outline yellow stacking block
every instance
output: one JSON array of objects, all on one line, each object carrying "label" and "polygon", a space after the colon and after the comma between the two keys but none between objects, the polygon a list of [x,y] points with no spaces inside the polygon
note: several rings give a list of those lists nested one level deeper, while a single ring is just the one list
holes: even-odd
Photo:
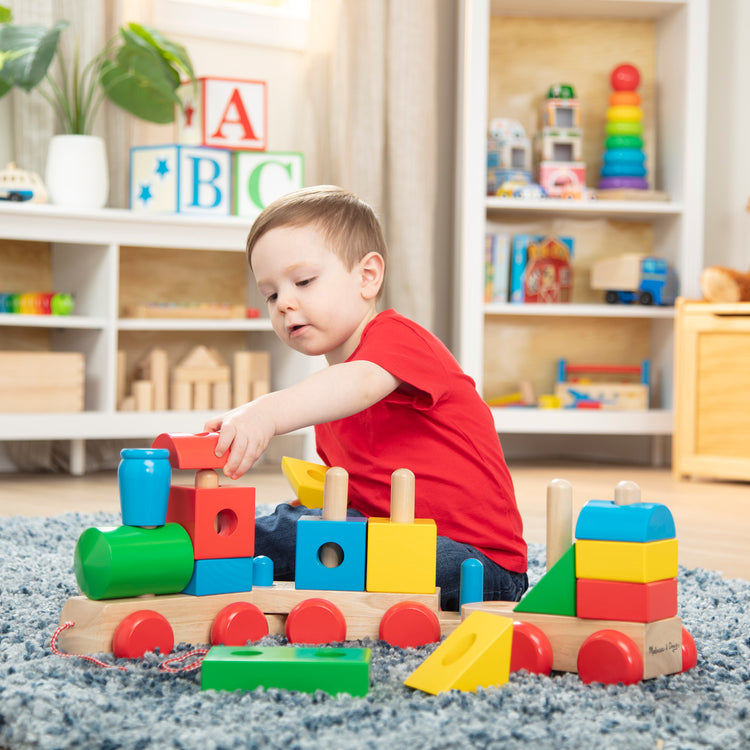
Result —
[{"label": "yellow stacking block", "polygon": [[405,685],[434,695],[449,690],[474,691],[478,688],[505,684],[509,677],[513,627],[513,620],[483,611],[473,611],[405,681]]},{"label": "yellow stacking block", "polygon": [[676,577],[678,573],[678,544],[677,538],[644,543],[591,540],[577,540],[576,545],[576,578],[583,578],[644,583]]},{"label": "yellow stacking block", "polygon": [[368,522],[366,590],[372,592],[431,593],[436,589],[436,547],[437,531],[434,519],[415,519],[412,524],[395,522],[388,518],[377,518],[371,517]]},{"label": "yellow stacking block", "polygon": [[324,483],[327,466],[284,456],[281,463],[282,471],[301,504],[309,508],[323,508]]}]

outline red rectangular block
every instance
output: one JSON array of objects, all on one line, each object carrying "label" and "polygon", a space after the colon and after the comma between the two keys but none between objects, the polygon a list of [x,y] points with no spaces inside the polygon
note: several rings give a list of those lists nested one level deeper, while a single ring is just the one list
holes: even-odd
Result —
[{"label": "red rectangular block", "polygon": [[673,578],[645,583],[639,583],[578,578],[577,583],[577,616],[586,619],[607,619],[647,623],[672,617],[677,614],[677,579]]},{"label": "red rectangular block", "polygon": [[167,514],[167,522],[177,522],[186,529],[192,541],[195,559],[251,557],[254,553],[255,519],[255,489],[251,487],[232,487],[198,488],[177,486],[173,485],[170,492]]},{"label": "red rectangular block", "polygon": [[223,468],[229,455],[227,451],[221,458],[216,458],[215,451],[219,436],[219,433],[200,433],[196,434],[180,433],[163,433],[154,440],[151,447],[155,449],[169,449],[169,458],[171,466],[175,469],[194,470]]}]

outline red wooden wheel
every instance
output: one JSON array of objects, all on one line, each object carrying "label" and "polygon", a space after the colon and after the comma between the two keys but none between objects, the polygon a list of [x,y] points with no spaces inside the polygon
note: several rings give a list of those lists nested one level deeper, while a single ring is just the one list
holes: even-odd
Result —
[{"label": "red wooden wheel", "polygon": [[521,621],[514,621],[512,643],[510,668],[511,672],[523,670],[533,673],[549,675],[552,669],[553,653],[550,641],[540,628],[530,623]]},{"label": "red wooden wheel", "polygon": [[696,666],[697,662],[697,648],[693,638],[686,628],[682,625],[682,672],[686,671]]},{"label": "red wooden wheel", "polygon": [[162,655],[170,653],[174,645],[174,636],[171,626],[164,616],[152,610],[139,610],[128,615],[116,628],[113,638],[113,653],[116,658],[141,658],[146,652],[154,651],[158,648]]},{"label": "red wooden wheel", "polygon": [[210,638],[211,645],[242,646],[251,641],[256,641],[269,634],[268,623],[262,611],[254,604],[247,602],[236,602],[223,608],[216,617],[211,627]]},{"label": "red wooden wheel", "polygon": [[386,612],[381,620],[379,628],[379,638],[391,645],[403,648],[416,647],[439,641],[441,637],[441,628],[436,614],[426,606],[418,602],[404,601],[391,606]]},{"label": "red wooden wheel", "polygon": [[590,635],[583,643],[578,653],[577,666],[580,678],[584,683],[598,682],[606,684],[634,684],[643,679],[643,661],[639,649],[633,640],[621,632],[613,630],[601,630]]},{"label": "red wooden wheel", "polygon": [[312,598],[303,601],[294,606],[286,619],[285,633],[290,643],[323,644],[342,641],[346,639],[346,622],[344,616],[338,608],[328,600],[320,598]]}]

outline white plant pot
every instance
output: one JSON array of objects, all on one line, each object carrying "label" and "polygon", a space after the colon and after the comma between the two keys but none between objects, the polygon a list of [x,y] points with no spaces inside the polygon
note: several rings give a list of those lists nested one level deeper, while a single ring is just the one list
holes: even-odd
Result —
[{"label": "white plant pot", "polygon": [[109,185],[107,162],[104,141],[97,136],[79,135],[60,135],[51,137],[46,168],[45,181],[51,203],[55,205],[80,209],[96,209],[104,207],[108,199]]}]

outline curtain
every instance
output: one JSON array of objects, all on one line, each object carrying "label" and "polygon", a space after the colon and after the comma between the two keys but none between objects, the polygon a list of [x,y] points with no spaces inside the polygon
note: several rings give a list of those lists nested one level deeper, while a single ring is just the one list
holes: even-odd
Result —
[{"label": "curtain", "polygon": [[[116,31],[121,14],[120,1],[106,2],[99,0],[12,0],[4,3],[12,9],[14,23],[43,25],[49,27],[59,20],[67,20],[71,25],[62,33],[60,42],[66,61],[71,60],[76,43],[82,65],[102,51],[106,42]],[[13,158],[19,167],[37,173],[43,179],[50,137],[60,131],[51,107],[36,91],[28,93],[15,89],[7,95],[11,97],[12,145]],[[122,173],[122,154],[128,154],[131,126],[125,113],[105,101],[100,108],[93,132],[105,139],[108,157],[110,178],[110,196],[108,206],[127,207],[126,174],[121,181],[115,178]]]},{"label": "curtain", "polygon": [[386,278],[385,302],[445,338],[449,335],[453,242],[453,209],[455,138],[456,3],[446,0],[313,0],[308,74],[312,108],[307,182],[330,183],[349,189],[373,205],[383,224],[390,254]]}]

